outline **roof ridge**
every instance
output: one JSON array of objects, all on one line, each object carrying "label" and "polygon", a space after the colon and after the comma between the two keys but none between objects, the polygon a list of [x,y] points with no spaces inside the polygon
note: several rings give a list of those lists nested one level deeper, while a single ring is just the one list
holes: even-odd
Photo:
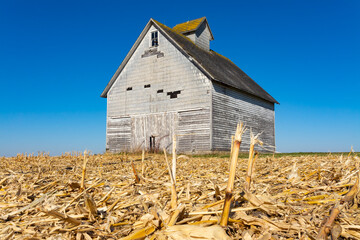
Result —
[{"label": "roof ridge", "polygon": [[206,18],[205,16],[203,17],[192,20],[187,21],[182,23],[180,23],[174,26],[175,27],[171,28],[177,32],[182,33],[194,31],[198,29],[198,28],[202,23],[202,22],[206,20]]},{"label": "roof ridge", "polygon": [[191,39],[184,35],[174,30],[174,29],[167,26],[166,25],[159,22],[153,19],[154,23],[155,22],[162,27],[163,27],[176,34],[179,36],[180,36],[186,40],[189,41],[195,46],[199,48],[201,48],[195,44]]},{"label": "roof ridge", "polygon": [[273,103],[278,103],[275,99],[258,84],[235,64],[231,60],[220,54],[212,50],[206,51],[198,46],[183,34],[155,20],[154,22],[159,25],[176,44],[189,56],[193,57],[193,61],[197,62],[197,66],[207,73],[214,81],[221,83],[260,98]]}]

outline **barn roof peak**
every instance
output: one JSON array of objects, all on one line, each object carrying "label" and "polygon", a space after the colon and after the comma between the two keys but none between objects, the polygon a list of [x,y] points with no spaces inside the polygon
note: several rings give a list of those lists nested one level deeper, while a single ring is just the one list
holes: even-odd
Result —
[{"label": "barn roof peak", "polygon": [[[274,103],[278,103],[274,98],[261,87],[252,79],[231,61],[227,58],[209,49],[205,49],[197,44],[192,38],[191,34],[187,35],[183,33],[193,33],[204,27],[204,23],[208,25],[206,18],[205,17],[197,19],[176,25],[173,29],[151,18],[127,55],[100,96],[106,98],[109,90],[121,72],[152,25],[154,25],[164,37],[177,47],[184,55],[210,79],[223,85],[231,87],[258,97],[267,101]],[[179,32],[182,26],[183,32]],[[184,30],[184,26],[189,28]]]}]

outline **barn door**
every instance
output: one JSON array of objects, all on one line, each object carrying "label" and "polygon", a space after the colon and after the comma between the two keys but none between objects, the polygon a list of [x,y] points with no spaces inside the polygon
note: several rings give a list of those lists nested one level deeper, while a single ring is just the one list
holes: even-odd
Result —
[{"label": "barn door", "polygon": [[172,144],[172,136],[177,126],[177,113],[157,113],[155,114],[151,114],[145,115],[135,116],[131,118],[131,146],[134,151],[144,149],[148,151],[156,151],[161,150],[165,148],[170,151]]}]

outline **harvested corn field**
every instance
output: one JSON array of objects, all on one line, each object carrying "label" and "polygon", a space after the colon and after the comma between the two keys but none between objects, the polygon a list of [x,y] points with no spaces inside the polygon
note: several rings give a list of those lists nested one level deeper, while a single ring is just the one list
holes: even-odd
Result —
[{"label": "harvested corn field", "polygon": [[[228,187],[230,158],[218,156],[193,156],[181,155],[177,156],[176,166],[173,166],[171,155],[166,159],[164,154],[146,154],[112,155],[65,154],[55,157],[45,155],[33,156],[25,155],[9,158],[1,158],[0,175],[0,239],[153,239],[331,239],[360,239],[359,178],[359,157],[354,153],[343,155],[338,154],[289,156],[283,155],[254,155],[249,173],[249,157],[241,154],[237,162],[230,202],[231,206],[225,226],[220,226],[225,196]],[[171,171],[176,167],[176,175]]]}]

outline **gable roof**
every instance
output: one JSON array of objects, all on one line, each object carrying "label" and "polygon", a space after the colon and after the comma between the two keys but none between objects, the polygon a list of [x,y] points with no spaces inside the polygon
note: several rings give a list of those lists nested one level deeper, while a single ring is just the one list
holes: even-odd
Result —
[{"label": "gable roof", "polygon": [[210,32],[211,38],[211,40],[214,40],[214,38],[209,25],[205,16],[201,18],[193,20],[178,24],[172,28],[172,29],[178,33],[185,34],[195,32],[202,24],[204,21],[207,26]]},{"label": "gable roof", "polygon": [[232,87],[260,98],[273,103],[278,103],[273,97],[262,88],[253,80],[230,60],[212,50],[207,51],[197,46],[188,38],[182,34],[151,18],[150,20],[117,70],[101,95],[101,97],[107,97],[107,93],[138,46],[142,40],[149,28],[153,25],[171,42],[196,66],[208,77],[212,80],[221,84]]}]

